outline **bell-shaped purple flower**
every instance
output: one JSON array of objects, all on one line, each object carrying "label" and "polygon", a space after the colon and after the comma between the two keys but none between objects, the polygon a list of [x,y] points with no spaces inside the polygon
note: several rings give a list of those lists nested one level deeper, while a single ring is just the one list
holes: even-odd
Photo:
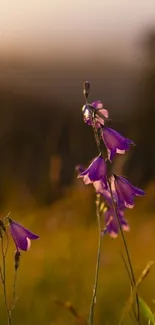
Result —
[{"label": "bell-shaped purple flower", "polygon": [[[103,180],[100,180],[98,181],[93,182],[93,185],[95,189],[96,193],[102,195],[103,199],[105,200],[108,205],[108,206],[112,206],[112,200],[110,191],[108,183],[106,189],[103,182],[101,181]],[[116,192],[117,191],[112,191],[113,193],[114,202],[118,204],[116,205],[119,206],[118,198]]]},{"label": "bell-shaped purple flower", "polygon": [[130,145],[134,145],[134,143],[130,140],[124,137],[118,133],[118,132],[111,128],[107,127],[103,127],[102,136],[104,142],[108,152],[108,159],[112,161],[112,160],[116,154],[117,153],[122,154],[126,153],[124,152],[129,149]]},{"label": "bell-shaped purple flower", "polygon": [[29,240],[34,240],[40,238],[38,237],[40,236],[36,235],[25,228],[18,223],[14,221],[9,218],[8,218],[10,226],[10,231],[13,239],[16,246],[17,252],[20,248],[20,250],[27,251],[30,247],[31,241]]},{"label": "bell-shaped purple flower", "polygon": [[133,209],[135,196],[141,196],[145,194],[146,193],[142,190],[132,185],[127,179],[122,176],[118,176],[114,175],[111,177],[112,187],[116,189],[115,190],[118,197],[118,199],[121,205],[124,205],[124,207],[131,208]]},{"label": "bell-shaped purple flower", "polygon": [[96,127],[99,127],[104,125],[104,121],[108,119],[109,115],[108,111],[107,110],[103,108],[103,106],[102,102],[98,100],[99,101],[95,101],[90,104],[87,104],[82,107],[83,116],[84,122],[88,124],[88,125],[92,125],[93,123],[93,116],[94,118],[94,122]]},{"label": "bell-shaped purple flower", "polygon": [[[118,234],[119,230],[119,226],[115,212],[112,207],[108,209],[104,213],[105,218],[106,232],[108,232],[111,237],[116,238]],[[130,229],[130,228],[127,221],[124,217],[124,211],[120,209],[118,209],[118,216],[123,230],[125,231],[129,231]]]},{"label": "bell-shaped purple flower", "polygon": [[106,174],[107,170],[105,161],[101,155],[100,155],[94,159],[87,169],[82,172],[78,175],[78,178],[83,178],[83,180],[85,184],[89,184],[94,182],[100,180],[103,182],[103,185],[106,189],[107,187]]},{"label": "bell-shaped purple flower", "polygon": [[93,182],[93,185],[95,189],[96,193],[102,195],[104,201],[108,207],[112,207],[113,205],[113,203],[115,203],[117,208],[121,210],[124,210],[125,206],[123,202],[123,205],[122,203],[119,199],[115,189],[113,185],[112,188],[112,192],[113,198],[112,200],[111,193],[109,188],[109,184],[108,183],[106,189],[102,181],[101,180],[99,181]]}]

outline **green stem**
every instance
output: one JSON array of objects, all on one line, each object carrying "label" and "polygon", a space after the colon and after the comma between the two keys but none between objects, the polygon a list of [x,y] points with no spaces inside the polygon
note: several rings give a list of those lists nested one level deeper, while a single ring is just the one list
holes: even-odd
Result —
[{"label": "green stem", "polygon": [[136,319],[138,324],[140,325],[140,315],[139,304],[139,300],[137,291],[136,286],[136,282],[134,273],[130,256],[129,252],[125,238],[122,227],[118,213],[117,206],[115,202],[113,194],[111,184],[111,182],[108,178],[108,182],[111,196],[112,201],[112,205],[116,216],[119,227],[121,234],[121,236],[125,250],[129,266],[129,267],[131,274],[132,283],[132,287],[136,289],[136,298],[137,310],[137,314]]},{"label": "green stem", "polygon": [[16,297],[16,290],[17,276],[17,269],[15,269],[14,278],[13,285],[12,300],[12,306],[10,312],[11,317],[12,315],[12,313],[15,307],[17,298]]},{"label": "green stem", "polygon": [[89,318],[88,323],[90,324],[88,325],[93,325],[94,317],[94,309],[96,302],[97,289],[98,285],[99,272],[100,260],[101,255],[102,237],[103,237],[102,232],[101,226],[100,213],[99,209],[100,207],[100,195],[97,195],[96,202],[96,212],[98,224],[98,233],[99,231],[98,238],[98,245],[97,260],[96,264],[95,279],[94,283],[92,299],[90,307]]},{"label": "green stem", "polygon": [[[2,284],[3,282],[3,288],[4,298],[5,306],[7,317],[7,319],[8,325],[11,325],[12,324],[11,317],[8,306],[7,298],[6,285],[6,258],[5,260],[6,256],[6,253],[4,249],[4,242],[2,234],[1,235],[1,245],[2,261],[3,269],[3,273],[2,273],[1,274],[2,280],[3,278]],[[1,271],[2,272],[2,269]]]}]

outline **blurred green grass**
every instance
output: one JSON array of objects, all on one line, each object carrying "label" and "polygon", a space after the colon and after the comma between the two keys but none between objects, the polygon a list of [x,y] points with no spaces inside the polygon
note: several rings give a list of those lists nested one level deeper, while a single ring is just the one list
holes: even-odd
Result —
[{"label": "blurred green grass", "polygon": [[[18,300],[13,315],[13,324],[20,325],[43,325],[76,324],[76,321],[71,313],[53,302],[57,299],[64,302],[69,301],[83,317],[87,318],[91,299],[95,268],[97,248],[97,227],[95,213],[94,193],[90,187],[80,187],[74,186],[67,191],[64,198],[54,203],[50,208],[31,211],[12,211],[12,218],[19,222],[39,235],[41,239],[32,242],[32,246],[29,252],[22,252],[21,262],[18,274],[17,289]],[[97,299],[97,303],[95,309],[95,324],[116,325],[122,312],[121,311],[130,291],[130,286],[128,277],[121,257],[122,245],[120,238],[116,239],[112,239],[108,236],[104,236],[103,242]],[[131,211],[127,211],[126,216],[131,226],[131,231],[125,235],[131,255],[136,276],[137,278],[149,260],[155,260],[155,236],[154,183],[148,187],[146,197],[137,199],[135,208]],[[140,292],[143,297],[155,311],[152,300],[155,296],[155,268],[151,272],[147,277],[141,287]],[[7,280],[8,300],[11,301],[11,295],[13,276],[13,257],[15,249],[13,244],[10,239],[9,251],[7,259]],[[2,289],[1,285],[0,296],[0,324],[6,324]],[[124,324],[132,324],[128,316]]]}]

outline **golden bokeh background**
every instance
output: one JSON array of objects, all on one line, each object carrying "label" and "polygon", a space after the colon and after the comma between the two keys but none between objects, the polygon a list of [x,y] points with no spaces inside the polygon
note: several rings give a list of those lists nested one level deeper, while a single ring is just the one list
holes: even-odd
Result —
[{"label": "golden bokeh background", "polygon": [[[128,176],[133,183],[146,191],[146,197],[136,199],[136,208],[125,213],[131,227],[131,231],[126,236],[134,267],[136,279],[149,260],[154,260],[155,252],[155,182],[155,66],[155,3],[151,0],[145,1],[111,0],[105,1],[35,0],[29,1],[7,0],[1,3],[0,16],[0,191],[0,210],[2,219],[10,210],[13,219],[38,234],[41,239],[33,242],[30,251],[22,254],[18,275],[17,288],[18,299],[13,314],[13,324],[20,325],[44,324],[51,325],[75,324],[79,322],[67,309],[55,303],[55,300],[71,304],[82,317],[87,318],[91,299],[94,277],[97,248],[97,228],[95,212],[95,196],[91,186],[84,186],[81,180],[77,180],[76,165],[86,165],[97,154],[92,129],[83,123],[81,108],[84,103],[81,84],[88,79],[91,83],[90,101],[99,99],[110,112],[111,126],[124,135],[132,139],[137,144],[125,156],[117,157],[114,164],[115,172]],[[123,307],[130,291],[129,280],[120,254],[123,250],[120,238],[114,240],[105,235],[103,243],[95,319],[95,324],[113,325],[117,324]],[[154,311],[155,284],[154,279],[155,271],[153,267],[140,289],[140,293]],[[9,251],[7,258],[7,284],[8,300],[10,305],[13,279],[14,247],[10,237]],[[0,324],[6,324],[2,285],[0,291]],[[127,317],[124,324],[132,324],[131,318]]]}]

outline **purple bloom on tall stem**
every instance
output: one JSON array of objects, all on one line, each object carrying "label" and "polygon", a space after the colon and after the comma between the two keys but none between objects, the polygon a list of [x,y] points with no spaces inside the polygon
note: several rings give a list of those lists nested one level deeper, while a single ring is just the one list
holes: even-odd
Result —
[{"label": "purple bloom on tall stem", "polygon": [[85,184],[89,184],[94,182],[100,180],[102,181],[105,188],[107,188],[106,176],[107,170],[105,161],[101,155],[100,155],[94,159],[87,169],[82,172],[78,175],[78,178],[83,178],[83,180]]},{"label": "purple bloom on tall stem", "polygon": [[[119,226],[117,218],[115,214],[115,212],[113,208],[112,207],[108,209],[104,212],[106,228],[106,230],[109,234],[111,237],[116,238],[118,234],[119,230]],[[123,230],[125,231],[129,231],[130,229],[130,228],[127,221],[124,217],[124,211],[120,209],[117,209],[118,216]]]},{"label": "purple bloom on tall stem", "polygon": [[85,104],[82,108],[83,116],[85,124],[86,122],[88,125],[92,125],[93,123],[93,114],[94,116],[94,120],[96,128],[97,127],[103,126],[106,119],[108,119],[109,115],[108,111],[107,110],[103,108],[103,106],[102,102],[98,100],[99,101],[95,101],[90,104]]},{"label": "purple bloom on tall stem", "polygon": [[112,187],[115,187],[116,193],[118,197],[118,199],[120,203],[121,204],[128,208],[133,208],[135,196],[141,196],[145,194],[146,193],[142,190],[132,185],[127,179],[122,176],[119,176],[113,175],[111,179],[112,183]]},{"label": "purple bloom on tall stem", "polygon": [[20,248],[20,250],[26,251],[30,248],[30,244],[31,244],[30,240],[34,240],[40,238],[38,237],[40,236],[36,235],[25,228],[18,223],[9,218],[8,218],[10,225],[10,231],[13,239],[16,246],[17,252]]},{"label": "purple bloom on tall stem", "polygon": [[103,127],[102,136],[104,142],[108,152],[108,157],[112,162],[112,160],[116,154],[117,153],[122,154],[126,153],[124,152],[129,149],[130,145],[134,145],[134,143],[130,140],[124,137],[118,133],[118,132],[111,128],[107,127]]}]

